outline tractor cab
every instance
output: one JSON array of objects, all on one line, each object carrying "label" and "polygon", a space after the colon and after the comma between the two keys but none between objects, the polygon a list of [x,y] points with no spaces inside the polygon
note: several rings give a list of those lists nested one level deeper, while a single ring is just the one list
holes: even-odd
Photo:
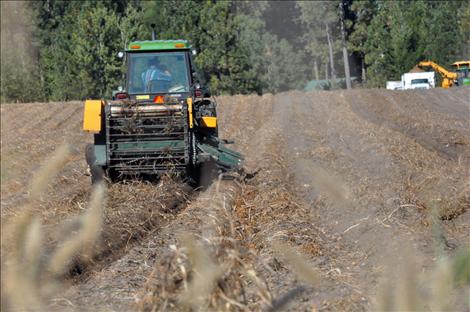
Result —
[{"label": "tractor cab", "polygon": [[470,61],[460,61],[452,64],[457,74],[457,82],[459,86],[470,85]]},{"label": "tractor cab", "polygon": [[196,71],[193,65],[192,58],[193,51],[189,43],[185,40],[153,40],[151,41],[141,41],[131,42],[124,53],[120,53],[121,58],[125,56],[127,68],[125,87],[115,94],[115,99],[146,100],[156,101],[164,96],[178,99],[186,98],[191,95],[195,90],[195,75]]}]

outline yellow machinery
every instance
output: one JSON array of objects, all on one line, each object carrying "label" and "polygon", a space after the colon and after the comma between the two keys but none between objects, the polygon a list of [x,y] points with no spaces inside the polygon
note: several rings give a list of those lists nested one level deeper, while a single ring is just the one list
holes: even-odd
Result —
[{"label": "yellow machinery", "polygon": [[459,61],[452,64],[452,66],[458,70],[462,69],[466,69],[470,67],[470,61]]},{"label": "yellow machinery", "polygon": [[456,71],[458,76],[458,82],[459,86],[466,86],[470,85],[470,61],[459,61],[452,64]]},{"label": "yellow machinery", "polygon": [[442,87],[445,88],[449,88],[453,86],[456,82],[458,77],[457,73],[450,71],[449,71],[443,67],[431,61],[422,61],[416,66],[421,67],[430,67],[441,75],[443,79],[442,82]]}]

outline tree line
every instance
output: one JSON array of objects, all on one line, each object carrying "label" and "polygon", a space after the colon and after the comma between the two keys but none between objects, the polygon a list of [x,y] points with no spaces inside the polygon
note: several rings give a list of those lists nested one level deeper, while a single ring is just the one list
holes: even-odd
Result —
[{"label": "tree line", "polygon": [[274,93],[294,89],[302,89],[309,80],[331,80],[351,75],[365,87],[383,87],[386,80],[396,80],[421,60],[429,59],[448,67],[455,61],[470,57],[470,1],[389,1],[367,0],[295,1],[180,1],[176,0],[156,1],[123,0],[111,1],[65,1],[43,0],[28,2],[2,2],[1,73],[1,102],[12,102],[85,99],[109,96],[117,86],[122,84],[124,67],[117,55],[131,40],[151,40],[150,24],[156,24],[158,39],[188,39],[198,51],[196,62],[204,79],[216,94]]}]

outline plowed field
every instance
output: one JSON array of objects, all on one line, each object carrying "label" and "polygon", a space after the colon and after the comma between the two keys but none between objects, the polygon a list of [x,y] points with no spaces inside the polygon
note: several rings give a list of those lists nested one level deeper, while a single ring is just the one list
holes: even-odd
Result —
[{"label": "plowed field", "polygon": [[[274,95],[217,97],[220,137],[236,140],[232,148],[243,153],[246,159],[246,171],[254,174],[244,181],[217,181],[206,190],[193,190],[183,183],[166,177],[156,184],[133,182],[108,186],[108,201],[104,210],[103,236],[96,258],[85,266],[75,267],[62,292],[48,299],[49,309],[64,310],[145,311],[174,310],[184,303],[183,295],[189,291],[186,282],[203,275],[186,251],[191,249],[188,233],[203,243],[212,260],[201,267],[212,268],[217,277],[209,297],[198,303],[206,310],[260,310],[283,307],[283,302],[288,302],[291,310],[369,310],[373,308],[381,277],[386,276],[386,266],[396,267],[412,257],[417,272],[428,272],[441,255],[453,255],[470,244],[470,93],[468,89],[405,91],[361,90],[326,92],[291,92]],[[50,185],[37,210],[47,228],[53,228],[82,211],[91,191],[84,158],[84,147],[93,137],[81,131],[82,102],[10,104],[1,106],[1,206],[2,225],[6,225],[27,201],[30,177],[61,143],[67,142],[73,149],[65,167]],[[302,255],[300,259],[316,270],[317,282],[307,281],[289,258],[290,248]],[[456,290],[456,305],[463,304]],[[191,262],[196,267],[194,275],[190,275]]]}]

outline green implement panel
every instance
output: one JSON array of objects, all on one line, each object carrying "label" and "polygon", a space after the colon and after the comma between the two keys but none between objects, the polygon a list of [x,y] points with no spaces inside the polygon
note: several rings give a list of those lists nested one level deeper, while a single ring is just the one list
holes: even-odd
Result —
[{"label": "green implement panel", "polygon": [[102,144],[104,145],[96,145],[94,146],[95,158],[95,164],[101,166],[105,166],[106,164],[106,145]]},{"label": "green implement panel", "polygon": [[145,51],[166,50],[186,50],[191,48],[191,46],[187,40],[156,40],[152,41],[139,41],[131,42],[128,46],[126,51],[131,52]]},{"label": "green implement panel", "polygon": [[169,140],[167,141],[147,141],[131,143],[112,143],[111,151],[132,151],[136,152],[150,150],[166,150],[186,148],[187,146],[186,142],[182,140]]},{"label": "green implement panel", "polygon": [[198,149],[205,153],[209,154],[216,161],[219,166],[227,170],[237,170],[242,168],[243,164],[243,156],[239,153],[225,147],[221,144],[218,144],[218,146],[215,146],[209,142],[207,143],[197,143]]}]

